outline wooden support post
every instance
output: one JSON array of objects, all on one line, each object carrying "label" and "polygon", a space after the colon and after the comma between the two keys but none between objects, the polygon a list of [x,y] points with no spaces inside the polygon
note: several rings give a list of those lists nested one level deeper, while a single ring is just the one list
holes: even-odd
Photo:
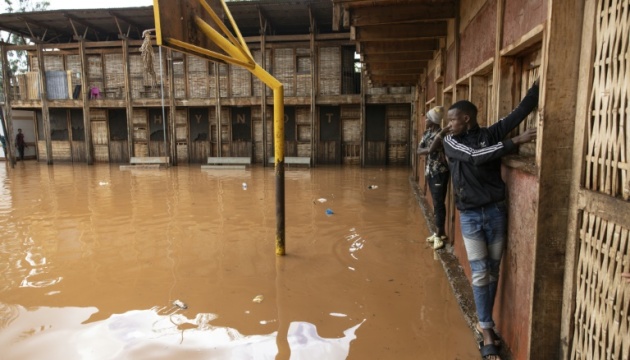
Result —
[{"label": "wooden support post", "polygon": [[539,184],[534,263],[532,302],[532,317],[529,359],[558,359],[560,355],[560,338],[562,309],[564,266],[567,238],[569,202],[573,164],[573,152],[577,91],[580,56],[580,45],[585,4],[581,1],[565,0],[550,0],[544,37],[540,101],[541,121],[538,127],[537,160],[539,167]]},{"label": "wooden support post", "polygon": [[586,141],[585,137],[590,109],[590,92],[592,84],[594,46],[592,46],[596,19],[596,3],[591,1],[585,3],[583,28],[582,33],[579,75],[577,89],[576,110],[572,165],[573,163],[571,191],[569,199],[570,204],[569,208],[571,212],[568,216],[566,255],[562,306],[562,317],[560,337],[560,355],[557,359],[569,360],[571,356],[571,346],[574,329],[573,325],[575,310],[577,285],[576,270],[578,265],[579,247],[578,243],[580,222],[578,208],[578,197],[583,185],[582,180],[584,165],[584,153],[575,149],[584,149]]},{"label": "wooden support post", "polygon": [[[176,129],[176,117],[175,94],[174,68],[172,59],[174,51],[167,47],[167,70],[169,81],[169,116],[163,121],[166,121],[167,131],[170,135],[166,138],[170,138],[170,149],[171,165],[176,166],[178,161],[177,158]],[[169,149],[165,149],[165,153],[169,154]]]},{"label": "wooden support post", "polygon": [[0,45],[0,50],[2,65],[3,86],[4,90],[4,104],[3,109],[4,113],[2,117],[2,123],[6,141],[5,156],[13,168],[15,165],[15,160],[13,156],[14,152],[12,151],[13,137],[12,104],[8,66],[8,59],[6,45]]},{"label": "wooden support post", "polygon": [[52,145],[50,126],[50,119],[47,95],[47,81],[45,73],[45,63],[41,44],[36,44],[37,51],[40,85],[40,97],[42,113],[42,117],[47,151],[47,164],[52,166],[53,162]]},{"label": "wooden support post", "polygon": [[310,150],[311,164],[315,165],[317,157],[315,152],[316,146],[314,133],[316,125],[317,113],[317,105],[316,107],[318,88],[318,65],[317,67],[318,57],[315,36],[315,25],[313,19],[311,27],[310,45],[311,61],[311,96],[310,113],[311,117],[310,122],[310,129],[311,133],[310,142]]},{"label": "wooden support post", "polygon": [[128,38],[125,37],[122,42],[123,50],[123,61],[124,83],[124,97],[126,105],[127,126],[128,132],[128,153],[130,160],[134,155],[134,138],[133,115],[132,97],[131,90],[131,84],[129,66],[129,43]]},{"label": "wooden support post", "polygon": [[366,148],[366,126],[367,128],[366,119],[367,87],[365,72],[362,68],[361,71],[361,93],[360,97],[361,101],[360,108],[360,127],[361,145],[360,158],[361,166],[365,168]]},{"label": "wooden support post", "polygon": [[217,155],[218,157],[222,156],[222,140],[221,135],[222,135],[221,112],[220,89],[220,73],[219,62],[214,62],[215,70],[215,82],[216,86],[215,97],[216,101],[215,110],[215,117],[217,128]]},{"label": "wooden support post", "polygon": [[85,45],[85,39],[81,39],[79,42],[79,49],[81,64],[81,85],[82,91],[81,91],[83,111],[84,129],[84,136],[86,144],[86,163],[89,165],[93,165],[92,147],[91,120],[90,115],[89,96],[90,90],[88,80],[88,72]]},{"label": "wooden support post", "polygon": [[[268,161],[269,155],[267,149],[267,121],[266,119],[267,115],[266,96],[266,92],[267,88],[265,84],[261,82],[261,111],[262,131],[263,161],[263,165],[266,166],[268,165]],[[261,64],[260,64],[263,69],[267,69],[266,58],[266,35],[264,31],[265,30],[261,30]]]}]

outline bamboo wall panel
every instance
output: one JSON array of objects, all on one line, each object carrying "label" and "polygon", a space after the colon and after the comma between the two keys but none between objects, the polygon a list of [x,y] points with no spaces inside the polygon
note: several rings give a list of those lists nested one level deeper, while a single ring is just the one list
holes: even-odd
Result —
[{"label": "bamboo wall panel", "polygon": [[87,55],[87,62],[88,82],[89,86],[95,86],[102,90],[104,89],[103,65],[101,55]]},{"label": "bamboo wall panel", "polygon": [[338,47],[320,47],[319,66],[319,94],[324,95],[339,95],[341,90],[341,49]]},{"label": "bamboo wall panel", "polygon": [[44,58],[44,63],[45,71],[64,71],[64,65],[63,56],[59,55],[45,55]]},{"label": "bamboo wall panel", "polygon": [[148,145],[147,143],[138,143],[134,144],[134,156],[139,157],[145,157],[149,156]]},{"label": "bamboo wall panel", "polygon": [[104,54],[105,78],[105,87],[112,88],[124,88],[124,67],[122,54]]},{"label": "bamboo wall panel", "polygon": [[186,98],[186,83],[183,58],[182,58],[180,53],[173,52],[173,61],[172,61],[174,88],[174,94],[175,98],[182,99]]},{"label": "bamboo wall panel", "polygon": [[576,306],[574,316],[574,329],[571,359],[586,359],[601,360],[630,358],[630,341],[629,337],[630,327],[630,287],[626,285],[620,276],[622,272],[630,272],[630,250],[629,229],[623,227],[598,217],[597,214],[584,211],[581,215],[581,227],[579,235],[579,254],[577,268],[577,277]]},{"label": "bamboo wall panel", "polygon": [[81,57],[77,54],[70,54],[65,56],[65,60],[66,64],[65,69],[73,72],[74,73],[80,73],[81,71]]},{"label": "bamboo wall panel", "polygon": [[[208,66],[213,69],[214,64],[196,56],[187,55],[186,59],[186,63],[188,70],[187,74],[188,78],[188,85],[189,97],[196,99],[210,97],[209,90],[209,86],[214,89],[214,78],[209,76]],[[212,95],[214,98],[214,93]]]},{"label": "bamboo wall panel", "polygon": [[296,96],[310,96],[312,92],[312,73],[311,75],[312,60],[310,54],[310,49],[306,48],[296,48],[296,65],[297,69],[296,71],[297,75],[296,92]]},{"label": "bamboo wall panel", "polygon": [[250,72],[246,69],[240,66],[230,65],[229,67],[230,71],[230,75],[231,97],[248,97],[252,96],[252,87],[251,80],[252,76]]},{"label": "bamboo wall panel", "polygon": [[140,54],[130,54],[129,59],[129,67],[130,85],[132,94],[132,98],[140,98],[140,91],[145,91],[144,77],[145,72],[143,62]]},{"label": "bamboo wall panel", "polygon": [[294,48],[285,48],[283,49],[275,49],[274,54],[273,71],[274,77],[284,85],[284,96],[295,96],[295,63]]},{"label": "bamboo wall panel", "polygon": [[388,142],[393,143],[404,143],[407,141],[408,133],[408,124],[409,120],[405,119],[388,119]]},{"label": "bamboo wall panel", "polygon": [[630,88],[630,8],[629,0],[605,1],[599,0],[595,27],[596,41],[595,57],[593,65],[593,85],[591,95],[591,109],[587,135],[585,188],[604,193],[615,197],[619,196],[626,200],[630,200],[630,131]]},{"label": "bamboo wall panel", "polygon": [[27,99],[32,100],[36,99],[40,99],[39,78],[39,74],[36,72],[28,72],[25,74],[27,94]]},{"label": "bamboo wall panel", "polygon": [[224,64],[219,64],[219,83],[220,97],[228,97],[229,95],[228,89],[229,87],[229,82],[228,73],[229,75],[228,65]]}]

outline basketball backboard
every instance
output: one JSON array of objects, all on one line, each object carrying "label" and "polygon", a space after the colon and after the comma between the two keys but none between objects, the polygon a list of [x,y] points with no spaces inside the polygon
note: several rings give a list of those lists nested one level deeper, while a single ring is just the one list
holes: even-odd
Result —
[{"label": "basketball backboard", "polygon": [[213,61],[223,62],[215,57],[211,57],[201,52],[191,51],[190,47],[181,47],[180,42],[221,54],[228,55],[223,50],[204,34],[196,24],[196,17],[200,18],[217,31],[220,31],[217,25],[201,3],[203,1],[211,8],[222,22],[225,15],[221,0],[158,0],[154,0],[154,14],[156,29],[156,39],[157,45],[168,47],[184,53],[188,53],[207,58]]}]

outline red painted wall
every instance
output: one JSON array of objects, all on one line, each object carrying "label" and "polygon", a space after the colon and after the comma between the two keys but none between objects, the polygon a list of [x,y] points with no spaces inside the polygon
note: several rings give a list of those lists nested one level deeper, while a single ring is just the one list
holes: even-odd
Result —
[{"label": "red painted wall", "polygon": [[547,18],[548,4],[547,0],[505,0],[504,22],[503,31],[502,48],[514,43],[524,35],[538,25],[544,22]]},{"label": "red painted wall", "polygon": [[455,43],[449,47],[446,52],[446,66],[444,80],[445,87],[455,83],[456,79],[456,73],[455,71],[456,67],[457,53]]},{"label": "red painted wall", "polygon": [[435,79],[435,72],[436,71],[432,70],[428,73],[428,78],[426,92],[426,99],[427,101],[433,99],[436,95],[437,91],[437,87],[436,82],[432,80]]},{"label": "red painted wall", "polygon": [[496,35],[496,0],[491,0],[486,3],[468,25],[460,34],[460,55],[459,60],[458,79],[469,73],[479,66],[485,61],[494,57],[495,53]]},{"label": "red painted wall", "polygon": [[510,348],[514,359],[529,359],[528,346],[530,341],[529,328],[531,314],[531,289],[534,261],[536,229],[536,210],[538,206],[538,180],[536,176],[519,170],[503,166],[502,173],[507,186],[508,210],[508,237],[506,250],[503,257],[500,278],[500,283],[497,295],[494,314],[496,323],[501,334]]}]

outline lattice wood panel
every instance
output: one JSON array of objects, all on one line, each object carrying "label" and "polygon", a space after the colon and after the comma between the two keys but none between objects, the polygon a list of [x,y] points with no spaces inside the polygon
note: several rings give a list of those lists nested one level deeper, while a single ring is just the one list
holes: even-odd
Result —
[{"label": "lattice wood panel", "polygon": [[577,279],[576,306],[574,317],[574,332],[571,359],[591,359],[595,360],[630,359],[630,316],[630,287],[621,280],[621,272],[630,272],[629,254],[630,250],[629,229],[603,219],[594,214],[584,211],[582,215],[582,222],[579,239],[580,249],[577,267]]},{"label": "lattice wood panel", "polygon": [[294,48],[285,48],[283,49],[274,49],[274,57],[273,70],[275,78],[284,85],[284,96],[295,96],[295,65]]},{"label": "lattice wood panel", "polygon": [[630,146],[629,125],[630,111],[630,0],[599,0],[595,28],[596,44],[593,68],[593,85],[591,94],[590,115],[587,131],[585,188],[614,196],[621,196],[626,200],[630,200],[630,180],[629,173]]},{"label": "lattice wood panel", "polygon": [[341,90],[341,49],[338,47],[326,47],[320,48],[319,65],[319,93],[323,95],[339,95]]}]

